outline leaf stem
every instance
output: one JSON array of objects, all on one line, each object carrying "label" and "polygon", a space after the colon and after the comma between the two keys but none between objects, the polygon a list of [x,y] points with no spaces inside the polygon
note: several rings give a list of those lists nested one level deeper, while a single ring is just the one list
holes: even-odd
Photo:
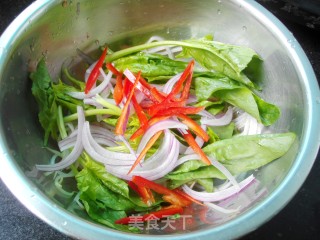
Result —
[{"label": "leaf stem", "polygon": [[138,52],[143,50],[152,48],[160,46],[180,46],[189,47],[200,48],[200,45],[199,47],[194,44],[186,42],[180,41],[161,41],[159,42],[155,42],[147,43],[136,46],[135,46],[121,50],[120,50],[109,55],[107,55],[106,60],[107,62],[111,62],[122,57]]},{"label": "leaf stem", "polygon": [[[102,115],[107,114],[119,116],[120,114],[117,112],[111,109],[90,109],[85,111],[84,110],[85,116],[89,116]],[[77,113],[76,113],[69,115],[63,118],[64,122],[70,122],[76,120],[78,116],[77,117]]]}]

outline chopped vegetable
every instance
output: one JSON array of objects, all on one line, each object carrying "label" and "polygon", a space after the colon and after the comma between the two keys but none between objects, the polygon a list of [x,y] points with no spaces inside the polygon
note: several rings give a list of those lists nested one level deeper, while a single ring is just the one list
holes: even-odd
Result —
[{"label": "chopped vegetable", "polygon": [[87,94],[91,89],[96,82],[100,74],[100,69],[102,66],[106,57],[107,53],[107,48],[105,48],[100,57],[98,61],[92,70],[88,78],[84,92]]},{"label": "chopped vegetable", "polygon": [[[245,74],[253,61],[262,61],[258,54],[248,47],[236,46],[215,41],[210,35],[200,39],[192,39],[180,41],[153,41],[160,37],[152,37],[148,43],[124,49],[107,54],[107,46],[103,51],[99,59],[88,68],[82,80],[75,79],[65,67],[62,80],[51,79],[44,60],[40,61],[35,72],[30,75],[32,81],[32,92],[38,104],[39,120],[44,132],[44,144],[47,145],[50,137],[57,142],[58,149],[51,150],[55,154],[50,165],[36,165],[38,170],[53,172],[40,179],[48,179],[66,199],[66,206],[76,204],[93,220],[114,229],[129,232],[140,232],[139,226],[133,224],[137,213],[143,229],[145,221],[161,219],[170,216],[170,221],[177,220],[177,229],[185,226],[182,218],[176,219],[179,214],[193,214],[189,227],[197,227],[195,218],[199,215],[204,224],[210,223],[206,214],[208,208],[216,214],[226,214],[232,216],[244,211],[246,207],[261,198],[266,191],[251,174],[255,170],[285,155],[294,143],[296,136],[292,132],[263,134],[265,127],[274,124],[281,114],[279,107],[262,99],[257,93],[260,88],[253,79],[249,79]],[[246,202],[242,207],[236,208],[225,201],[236,202],[243,194]],[[62,184],[73,181],[70,193]],[[62,181],[68,177],[68,181]]]}]

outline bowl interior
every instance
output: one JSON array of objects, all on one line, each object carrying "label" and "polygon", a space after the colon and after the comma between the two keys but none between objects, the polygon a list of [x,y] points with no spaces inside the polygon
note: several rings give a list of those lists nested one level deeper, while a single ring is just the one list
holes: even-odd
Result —
[{"label": "bowl interior", "polygon": [[[281,34],[281,28],[276,28],[278,22],[274,23],[257,11],[258,5],[254,3],[250,4],[239,1],[198,1],[194,0],[178,1],[163,0],[155,1],[139,0],[135,1],[97,0],[93,1],[44,1],[41,8],[24,19],[12,38],[1,68],[1,78],[0,107],[1,115],[0,124],[3,140],[3,148],[7,151],[8,157],[16,170],[16,174],[21,176],[28,186],[37,189],[38,196],[55,204],[55,211],[62,213],[66,209],[71,212],[71,216],[78,215],[73,221],[84,222],[83,236],[87,237],[86,227],[90,224],[103,233],[114,231],[86,222],[86,214],[70,206],[70,202],[52,194],[51,185],[40,177],[26,177],[36,164],[48,163],[51,156],[50,152],[41,147],[43,143],[43,132],[38,122],[37,109],[30,90],[31,82],[28,78],[29,71],[33,70],[36,64],[42,57],[46,58],[52,77],[57,80],[60,74],[61,66],[67,62],[76,66],[79,65],[76,50],[78,48],[96,58],[96,49],[106,43],[113,49],[117,49],[146,42],[150,36],[155,35],[168,39],[180,39],[199,38],[212,33],[216,40],[232,44],[249,46],[259,53],[264,60],[259,74],[255,78],[263,83],[263,91],[261,95],[264,99],[278,105],[282,110],[281,118],[267,131],[282,132],[291,131],[297,134],[298,140],[289,153],[280,159],[253,173],[267,191],[257,202],[244,209],[240,216],[251,211],[268,200],[291,170],[301,146],[298,142],[303,143],[308,136],[305,130],[310,117],[305,79],[299,71],[293,52],[295,47],[299,48],[293,36]],[[239,218],[239,215],[228,218],[224,217],[212,224],[198,224],[195,229],[187,229],[183,232],[198,232],[221,227],[234,218]],[[75,236],[79,234],[70,233],[70,229],[59,224],[59,229]],[[164,232],[159,231],[151,234],[179,233],[178,231]],[[268,219],[259,219],[256,224],[261,223]],[[255,190],[260,191],[262,186]],[[42,216],[47,221],[52,224],[49,220]],[[29,12],[34,11],[30,7]]]}]

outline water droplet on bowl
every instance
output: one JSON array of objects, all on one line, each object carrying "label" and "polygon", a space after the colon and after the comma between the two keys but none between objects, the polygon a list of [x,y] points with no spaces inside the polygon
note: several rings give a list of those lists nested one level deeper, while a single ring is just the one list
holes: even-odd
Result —
[{"label": "water droplet on bowl", "polygon": [[245,31],[247,30],[247,27],[246,26],[242,26],[242,30]]},{"label": "water droplet on bowl", "polygon": [[220,9],[218,9],[217,12],[218,16],[219,15],[222,13]]},{"label": "water droplet on bowl", "polygon": [[67,224],[67,221],[63,221],[62,224],[64,226],[68,225]]}]

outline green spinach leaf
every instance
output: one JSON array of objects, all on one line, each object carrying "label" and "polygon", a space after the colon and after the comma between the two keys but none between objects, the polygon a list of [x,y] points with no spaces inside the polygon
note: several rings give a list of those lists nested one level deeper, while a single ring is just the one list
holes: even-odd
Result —
[{"label": "green spinach leaf", "polygon": [[238,83],[227,77],[221,77],[217,74],[215,78],[200,77],[196,78],[195,83],[195,93],[199,100],[204,100],[209,98],[212,96],[217,97],[222,100],[245,111],[254,117],[260,122],[266,126],[272,125],[280,116],[280,109],[276,106],[270,103],[265,102],[265,101],[256,95],[249,89],[243,85]]},{"label": "green spinach leaf", "polygon": [[47,145],[50,136],[55,139],[57,139],[57,134],[58,128],[57,124],[58,108],[55,100],[55,94],[52,87],[52,80],[49,73],[45,63],[44,58],[38,63],[36,71],[30,74],[30,77],[32,81],[32,93],[38,103],[39,111],[38,118],[39,116],[39,121],[41,125],[45,132],[44,141],[44,145]]},{"label": "green spinach leaf", "polygon": [[173,76],[184,71],[188,63],[186,62],[174,60],[159,54],[151,54],[140,52],[139,53],[118,59],[114,61],[115,66],[118,70],[122,72],[128,68],[131,72],[137,73],[141,71],[142,76],[146,78],[150,81],[168,79]]},{"label": "green spinach leaf", "polygon": [[296,137],[294,133],[288,132],[289,133],[269,134],[240,136],[215,142],[205,147],[203,151],[209,156],[215,157],[219,161],[233,174],[237,174],[256,169],[284,155],[289,149],[293,143]]},{"label": "green spinach leaf", "polygon": [[227,76],[248,86],[253,88],[255,87],[251,80],[242,72],[254,58],[261,59],[256,52],[251,49],[247,47],[242,46],[238,46],[222,43],[206,38],[201,39],[194,39],[186,40],[184,41],[192,46],[190,47],[183,46],[183,51],[176,57],[187,58],[192,57],[200,64],[208,70],[213,70],[222,73]]}]

